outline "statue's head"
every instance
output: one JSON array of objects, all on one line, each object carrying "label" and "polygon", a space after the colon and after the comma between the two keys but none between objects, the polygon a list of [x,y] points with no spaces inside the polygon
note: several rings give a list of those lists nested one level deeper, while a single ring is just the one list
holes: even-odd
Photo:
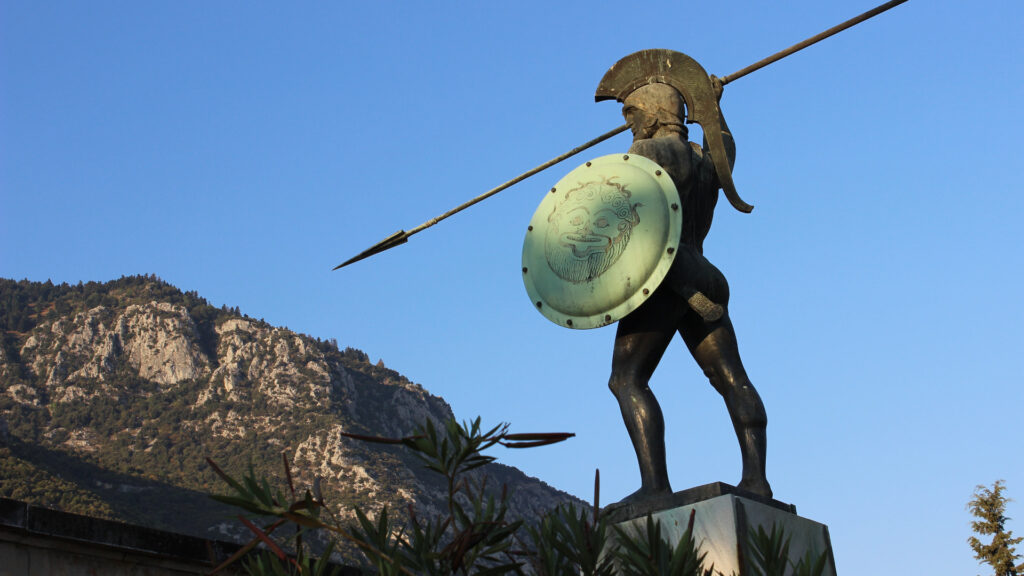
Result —
[{"label": "statue's head", "polygon": [[630,127],[635,139],[651,138],[661,128],[680,132],[685,139],[687,132],[685,125],[685,102],[681,94],[672,86],[662,83],[650,83],[636,89],[624,99],[622,113]]},{"label": "statue's head", "polygon": [[586,282],[596,278],[609,269],[617,260],[628,244],[632,229],[639,223],[638,205],[630,202],[631,192],[624,186],[609,178],[602,181],[584,183],[563,194],[548,218],[549,225],[545,242],[545,256],[552,271],[562,279],[574,283]]}]

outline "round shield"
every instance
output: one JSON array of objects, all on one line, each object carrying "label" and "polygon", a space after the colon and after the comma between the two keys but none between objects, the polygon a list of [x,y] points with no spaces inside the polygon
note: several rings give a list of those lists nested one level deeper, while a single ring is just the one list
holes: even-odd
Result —
[{"label": "round shield", "polygon": [[558,182],[545,196],[530,222],[523,247],[522,269],[525,286],[533,304],[545,317],[559,325],[577,329],[595,328],[615,322],[637,308],[660,284],[673,262],[682,227],[682,210],[676,188],[670,176],[656,163],[642,156],[617,154],[600,157],[576,168]]}]

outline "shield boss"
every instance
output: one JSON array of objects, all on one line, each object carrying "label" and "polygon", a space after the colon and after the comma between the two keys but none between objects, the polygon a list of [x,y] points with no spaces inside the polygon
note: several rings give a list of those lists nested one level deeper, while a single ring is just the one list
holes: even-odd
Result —
[{"label": "shield boss", "polygon": [[600,157],[576,168],[559,181],[544,198],[531,220],[523,247],[523,272],[524,284],[534,306],[548,319],[562,326],[578,329],[595,328],[615,322],[634,310],[656,289],[667,273],[673,261],[682,226],[682,209],[676,188],[670,176],[656,163],[642,156],[617,154]]}]

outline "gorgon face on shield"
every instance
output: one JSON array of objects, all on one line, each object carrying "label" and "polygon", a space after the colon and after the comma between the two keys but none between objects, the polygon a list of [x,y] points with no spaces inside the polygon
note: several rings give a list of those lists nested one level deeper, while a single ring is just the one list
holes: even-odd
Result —
[{"label": "gorgon face on shield", "polygon": [[630,192],[622,185],[608,179],[603,181],[586,183],[566,193],[548,218],[549,225],[545,240],[545,255],[550,268],[561,279],[574,283],[581,283],[595,279],[605,272],[618,260],[628,243],[632,229],[640,221],[636,209],[639,205],[630,203]]}]

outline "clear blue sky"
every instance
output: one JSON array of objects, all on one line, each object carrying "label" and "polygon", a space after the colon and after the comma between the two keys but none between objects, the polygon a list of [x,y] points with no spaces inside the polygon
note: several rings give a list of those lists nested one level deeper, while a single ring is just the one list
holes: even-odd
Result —
[{"label": "clear blue sky", "polygon": [[[522,286],[519,260],[525,227],[544,191],[579,162],[629,147],[624,134],[414,238],[409,244],[335,273],[329,268],[402,227],[407,229],[622,122],[617,104],[593,102],[593,91],[604,70],[627,53],[653,47],[684,51],[720,77],[874,6],[872,2],[675,2],[626,4],[597,2],[357,3],[147,2],[12,2],[0,1],[0,276],[71,283],[148,273],[269,322],[361,349],[449,400],[459,417],[511,422],[517,431],[574,431],[579,436],[560,446],[497,455],[555,486],[589,499],[595,467],[602,469],[604,502],[621,498],[639,485],[635,460],[606,382],[614,328],[577,332],[554,326],[532,309]],[[733,317],[746,367],[768,407],[770,476],[777,498],[796,504],[801,514],[830,525],[838,567],[845,574],[959,574],[980,572],[965,541],[970,533],[965,505],[975,485],[1005,478],[1010,495],[1024,501],[1021,365],[1024,354],[1024,185],[1021,103],[1024,99],[1024,5],[1019,1],[914,0],[727,87],[721,104],[738,141],[737,188],[757,209],[745,216],[721,201],[705,253],[731,280]],[[739,454],[724,406],[677,340],[651,382],[666,413],[673,487],[739,480]],[[1014,503],[1010,527],[1024,535],[1024,506]]]}]

